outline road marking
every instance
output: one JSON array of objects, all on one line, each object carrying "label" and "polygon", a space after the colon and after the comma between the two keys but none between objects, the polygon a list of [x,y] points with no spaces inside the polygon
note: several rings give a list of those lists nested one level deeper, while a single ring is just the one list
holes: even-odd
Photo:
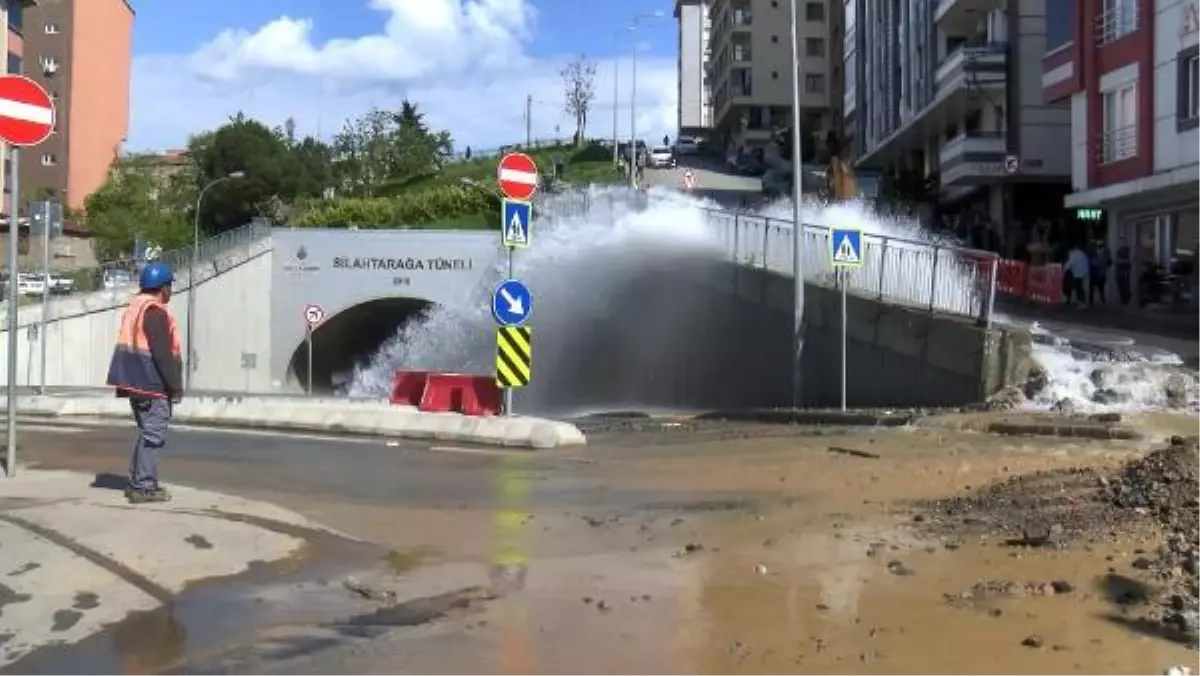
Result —
[{"label": "road marking", "polygon": [[527,451],[500,449],[474,448],[451,446],[429,446],[428,451],[494,456],[506,456],[527,454]]},{"label": "road marking", "polygon": [[204,432],[246,436],[278,437],[316,441],[332,441],[361,444],[378,444],[387,441],[382,437],[356,436],[352,435],[342,436],[331,433],[315,433],[287,430],[273,430],[253,428],[204,426],[204,425],[177,424],[172,425],[172,429],[196,432]]}]

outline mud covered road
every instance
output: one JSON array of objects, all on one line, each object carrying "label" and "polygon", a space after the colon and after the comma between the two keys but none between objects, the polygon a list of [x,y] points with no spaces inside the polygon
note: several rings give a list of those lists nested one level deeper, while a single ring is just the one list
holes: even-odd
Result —
[{"label": "mud covered road", "polygon": [[[421,442],[354,441],[179,431],[163,464],[164,479],[272,502],[372,544],[376,565],[339,568],[324,560],[319,576],[299,583],[264,580],[240,591],[262,608],[239,619],[237,634],[219,635],[220,618],[192,612],[189,622],[207,623],[208,645],[202,651],[181,640],[165,672],[214,673],[1157,673],[1174,664],[1197,666],[1192,641],[1195,599],[1196,450],[1185,442],[1144,460],[1180,429],[1195,429],[1195,419],[1158,417],[1140,422],[1153,439],[1103,441],[1000,436],[973,431],[954,419],[892,429],[809,428],[674,420],[635,420],[598,426],[588,448],[534,454]],[[118,474],[127,461],[128,429],[109,428],[28,432],[24,457],[45,467]],[[508,564],[505,595],[491,593],[489,563]],[[333,595],[340,614],[352,603],[353,617],[313,619]]]}]

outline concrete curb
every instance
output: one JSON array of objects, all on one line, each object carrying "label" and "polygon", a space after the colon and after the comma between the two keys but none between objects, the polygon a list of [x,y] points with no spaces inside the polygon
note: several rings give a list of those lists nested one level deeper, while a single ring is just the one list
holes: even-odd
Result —
[{"label": "concrete curb", "polygon": [[900,427],[911,423],[920,416],[909,413],[889,413],[865,410],[849,411],[829,410],[755,409],[747,410],[718,410],[695,416],[701,420],[719,420],[735,422],[750,422],[820,426],[845,426]]},{"label": "concrete curb", "polygon": [[1097,440],[1140,440],[1145,437],[1141,432],[1127,427],[1111,425],[1090,424],[1013,423],[1009,422],[994,422],[987,426],[986,431],[995,434],[1021,436],[1042,436],[1072,438],[1083,438]]},{"label": "concrete curb", "polygon": [[[368,436],[396,437],[541,449],[586,445],[586,438],[577,426],[568,423],[524,416],[502,417],[471,417],[450,413],[422,413],[411,407],[398,407],[382,402],[351,402],[333,399],[275,399],[254,397],[200,398],[183,400],[175,409],[174,418],[180,423],[262,429],[354,434]],[[128,401],[114,397],[62,397],[37,395],[18,399],[19,413],[55,417],[131,418]]]}]

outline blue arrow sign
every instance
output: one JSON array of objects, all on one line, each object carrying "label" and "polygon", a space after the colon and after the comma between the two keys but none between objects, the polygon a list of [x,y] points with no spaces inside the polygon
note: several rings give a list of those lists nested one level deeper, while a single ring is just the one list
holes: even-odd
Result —
[{"label": "blue arrow sign", "polygon": [[830,252],[832,267],[837,268],[854,268],[863,266],[862,245],[862,232],[856,229],[834,228],[830,232]]},{"label": "blue arrow sign", "polygon": [[530,225],[532,213],[532,203],[505,199],[502,206],[502,220],[501,229],[503,246],[511,248],[524,248],[530,246]]},{"label": "blue arrow sign", "polygon": [[532,296],[529,288],[520,281],[515,279],[509,279],[502,282],[495,290],[492,302],[492,312],[496,322],[504,326],[520,326],[526,323],[532,310]]}]

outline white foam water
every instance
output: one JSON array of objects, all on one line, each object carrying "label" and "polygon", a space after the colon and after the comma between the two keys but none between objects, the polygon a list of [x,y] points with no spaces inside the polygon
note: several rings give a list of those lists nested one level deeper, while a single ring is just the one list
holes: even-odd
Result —
[{"label": "white foam water", "polygon": [[[656,187],[640,197],[623,188],[591,187],[588,192],[589,209],[578,211],[578,196],[571,195],[557,203],[553,197],[540,207],[536,245],[516,255],[514,273],[536,291],[535,312],[538,331],[565,331],[593,319],[611,319],[610,293],[628,273],[653,267],[665,252],[720,253],[723,239],[708,225],[704,209],[719,208],[715,203]],[[1027,404],[1045,410],[1069,398],[1078,409],[1100,411],[1153,409],[1168,406],[1167,381],[1178,373],[1189,380],[1189,401],[1196,405],[1196,378],[1182,369],[1177,355],[1115,357],[1079,349],[1034,323],[1030,328],[1039,335],[1032,354],[1047,374],[1047,384]],[[387,396],[394,371],[400,368],[490,373],[494,322],[490,313],[491,283],[487,283],[456,303],[433,307],[424,317],[405,326],[368,361],[347,374],[346,394],[358,397]],[[805,201],[803,213],[804,222],[825,227],[854,226],[867,234],[931,244],[952,245],[929,234],[916,219],[881,215],[856,202],[826,203]],[[790,223],[792,208],[786,199],[769,204],[757,214]],[[969,290],[972,282],[965,270],[942,270],[950,285]],[[1022,321],[995,314],[996,322],[1018,324]],[[1115,397],[1097,401],[1100,389],[1115,392]],[[494,281],[503,277],[502,260],[497,261]],[[539,355],[542,370],[554,361]]]},{"label": "white foam water", "polygon": [[[531,320],[539,333],[563,335],[596,318],[611,318],[616,315],[609,306],[611,290],[634,272],[654,267],[665,251],[679,253],[715,253],[721,244],[705,220],[703,208],[716,205],[666,189],[651,189],[648,195],[638,196],[623,188],[593,187],[587,191],[587,210],[579,210],[583,201],[578,195],[550,198],[536,207],[540,215],[536,224],[535,245],[515,255],[514,276],[523,280],[535,293]],[[395,337],[385,343],[370,362],[355,369],[346,393],[351,396],[387,396],[394,371],[401,368],[484,373],[493,371],[494,321],[489,310],[494,283],[506,275],[498,256],[495,273],[488,283],[454,304],[435,306],[421,320],[402,327]],[[555,357],[539,347],[538,363],[540,373],[552,367]]]}]

